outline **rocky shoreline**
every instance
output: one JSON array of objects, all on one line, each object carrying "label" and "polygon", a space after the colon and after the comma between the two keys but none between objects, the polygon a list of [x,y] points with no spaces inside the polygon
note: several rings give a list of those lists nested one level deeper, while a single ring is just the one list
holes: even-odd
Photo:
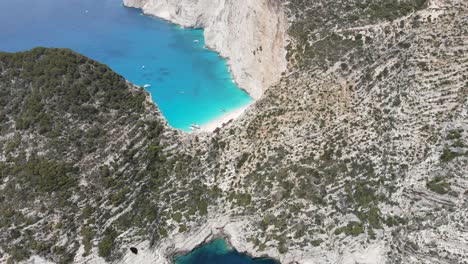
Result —
[{"label": "rocky shoreline", "polygon": [[[268,258],[280,261],[280,263],[294,263],[294,257],[290,256],[282,256],[274,249],[263,252],[259,252],[254,248],[252,244],[245,240],[244,236],[243,227],[248,223],[248,219],[237,218],[235,219],[227,215],[211,218],[196,231],[183,234],[175,234],[163,240],[153,247],[149,247],[149,241],[143,242],[136,246],[141,249],[137,255],[132,254],[129,250],[125,255],[118,263],[126,264],[127,263],[148,263],[173,264],[175,257],[187,254],[206,244],[216,239],[225,239],[230,247],[241,253],[249,256],[253,258]],[[91,259],[87,259],[86,263],[100,263],[98,262],[89,262]]]},{"label": "rocky shoreline", "polygon": [[217,4],[210,1],[181,1],[167,0],[163,1],[145,0],[124,0],[124,5],[130,7],[141,8],[145,14],[155,16],[186,27],[204,28],[207,47],[218,52],[227,59],[231,72],[236,83],[256,100],[260,98],[268,87],[278,82],[281,77],[281,73],[285,71],[287,67],[286,55],[287,27],[287,21],[285,13],[279,2],[266,0],[258,1],[249,0],[243,1],[221,0]]},{"label": "rocky shoreline", "polygon": [[[217,52],[226,59],[234,81],[251,96],[257,101],[268,87],[279,81],[281,74],[287,69],[286,52],[286,37],[287,24],[285,12],[279,2],[250,0],[246,1],[235,1],[227,0],[219,1],[218,6],[210,1],[200,1],[196,3],[189,1],[182,1],[124,0],[124,5],[128,7],[139,8],[147,15],[155,16],[185,27],[203,28],[205,32],[205,39],[207,47]],[[190,234],[177,234],[174,238],[164,239],[168,242],[162,242],[155,249],[162,251],[156,259],[156,263],[172,264],[175,256],[185,254],[217,238],[224,238],[228,241],[229,245],[238,251],[253,257],[267,257],[282,261],[279,252],[275,249],[266,253],[257,252],[251,243],[247,242],[239,225],[246,221],[232,222],[228,216],[211,219],[198,230]],[[120,263],[131,263],[135,261],[129,251]],[[287,258],[283,260],[289,263],[291,259]],[[209,131],[213,130],[210,123]],[[154,259],[155,255],[147,256]]]},{"label": "rocky shoreline", "polygon": [[[4,210],[0,218],[6,225],[0,226],[0,262],[27,263],[146,263],[168,264],[173,262],[173,256],[191,251],[217,237],[225,237],[236,250],[254,256],[266,256],[280,260],[282,264],[468,263],[468,232],[464,228],[468,214],[468,181],[466,177],[468,155],[467,92],[468,44],[466,34],[468,3],[456,0],[398,1],[372,0],[366,9],[354,2],[345,10],[341,2],[288,1],[292,57],[290,74],[274,85],[236,121],[213,133],[185,133],[169,128],[148,98],[114,73],[101,75],[106,66],[64,50],[37,49],[27,53],[5,55],[0,64],[5,70],[0,76],[0,86],[5,87],[6,119],[0,138],[3,145],[0,155],[11,161],[3,165]],[[214,0],[209,6],[205,1],[171,0],[127,0],[167,16],[180,16],[200,27],[209,22],[208,12],[223,21],[222,8],[239,7],[227,0]],[[81,93],[95,95],[78,98],[59,85],[64,80]],[[30,168],[53,168],[35,182]],[[249,13],[251,0],[238,0],[245,6],[236,11]],[[71,182],[58,189],[53,188],[55,179]],[[24,153],[39,153],[42,159],[27,157]],[[231,17],[232,28],[243,25]],[[52,82],[44,86],[44,72]],[[82,108],[83,102],[98,108]],[[90,78],[91,85],[80,85]],[[43,133],[42,126],[54,133]],[[18,106],[28,106],[22,113]],[[77,166],[77,173],[69,164]]]}]

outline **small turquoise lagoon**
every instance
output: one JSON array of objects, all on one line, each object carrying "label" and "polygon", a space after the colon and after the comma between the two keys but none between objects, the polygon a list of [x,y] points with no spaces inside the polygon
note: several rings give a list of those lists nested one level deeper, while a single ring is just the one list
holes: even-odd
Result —
[{"label": "small turquoise lagoon", "polygon": [[225,60],[216,53],[204,48],[203,30],[185,29],[159,19],[142,15],[141,10],[123,7],[121,0],[16,0],[14,1],[0,1],[0,51],[14,52],[27,50],[37,46],[65,48],[69,48],[107,65],[133,83],[143,87],[148,91],[161,110],[171,126],[187,131],[193,123],[204,124],[230,111],[247,105],[253,100],[234,83]]},{"label": "small turquoise lagoon", "polygon": [[229,247],[225,240],[221,239],[217,239],[208,244],[204,245],[197,249],[186,255],[175,258],[175,264],[280,264],[276,261],[271,259],[259,259],[249,257],[234,250]]}]

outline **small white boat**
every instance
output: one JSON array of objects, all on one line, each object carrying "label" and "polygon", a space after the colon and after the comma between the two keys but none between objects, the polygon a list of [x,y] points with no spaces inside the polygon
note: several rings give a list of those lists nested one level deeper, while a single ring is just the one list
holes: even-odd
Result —
[{"label": "small white boat", "polygon": [[142,87],[147,88],[151,87],[151,85],[150,84],[146,84]]},{"label": "small white boat", "polygon": [[192,41],[195,43],[199,43],[199,40],[195,39],[197,40]]},{"label": "small white boat", "polygon": [[201,128],[198,124],[192,124],[190,128],[192,130],[197,130]]},{"label": "small white boat", "polygon": [[142,69],[145,69],[145,66],[143,64]]}]

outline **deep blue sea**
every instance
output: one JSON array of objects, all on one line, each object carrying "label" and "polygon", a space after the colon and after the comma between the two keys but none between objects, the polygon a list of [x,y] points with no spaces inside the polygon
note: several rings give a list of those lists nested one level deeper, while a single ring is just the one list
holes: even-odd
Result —
[{"label": "deep blue sea", "polygon": [[176,264],[280,264],[274,260],[268,259],[254,259],[240,253],[230,248],[223,239],[218,239],[197,249],[186,255],[178,257],[174,260]]},{"label": "deep blue sea", "polygon": [[184,29],[165,21],[142,15],[140,10],[123,7],[120,0],[0,0],[0,51],[13,52],[27,50],[37,46],[69,48],[107,65],[133,83],[141,86],[150,85],[147,89],[171,125],[187,131],[192,123],[203,124],[229,111],[249,104],[252,99],[234,84],[225,61],[216,53],[204,48],[203,30]]}]

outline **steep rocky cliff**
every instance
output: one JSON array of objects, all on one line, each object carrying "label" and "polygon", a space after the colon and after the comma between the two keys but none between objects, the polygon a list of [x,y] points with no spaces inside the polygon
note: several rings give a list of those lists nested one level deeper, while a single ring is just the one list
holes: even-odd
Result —
[{"label": "steep rocky cliff", "polygon": [[222,57],[227,57],[234,80],[254,98],[258,99],[269,86],[277,82],[286,68],[286,38],[287,22],[284,10],[279,1],[263,0],[204,0],[200,1],[182,0],[164,0],[160,1],[152,0],[123,0],[126,6],[141,8],[145,14],[153,15],[187,27],[205,28],[205,40],[208,47],[220,53]]},{"label": "steep rocky cliff", "polygon": [[[456,0],[435,0],[309,1],[293,0],[276,6],[287,15],[289,42],[287,46],[288,71],[278,83],[265,89],[262,97],[239,119],[210,134],[183,134],[168,127],[156,107],[146,100],[143,92],[114,74],[106,67],[68,51],[41,49],[22,54],[1,54],[0,59],[1,122],[0,133],[0,262],[25,260],[31,256],[55,262],[100,263],[171,263],[173,257],[217,236],[225,236],[235,248],[255,256],[265,255],[279,259],[283,264],[304,263],[468,263],[468,177],[468,3]],[[203,1],[154,1],[128,1],[127,4],[160,11],[158,15],[176,21],[178,16],[191,21],[185,25],[209,26],[196,22],[211,20],[192,8],[228,7],[228,1],[213,2],[227,5],[211,5]],[[137,247],[138,254],[132,253],[128,247]]]}]

